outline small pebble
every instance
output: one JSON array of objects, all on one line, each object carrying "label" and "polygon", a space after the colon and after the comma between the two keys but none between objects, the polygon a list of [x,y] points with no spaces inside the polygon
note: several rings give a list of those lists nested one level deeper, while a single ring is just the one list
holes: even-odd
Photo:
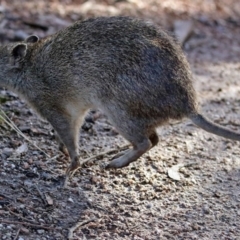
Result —
[{"label": "small pebble", "polygon": [[8,157],[10,157],[12,155],[13,151],[13,149],[11,148],[4,148],[2,151],[2,153]]},{"label": "small pebble", "polygon": [[45,230],[41,229],[38,229],[37,232],[38,234],[42,234],[45,233]]},{"label": "small pebble", "polygon": [[23,165],[23,169],[29,169],[29,164],[26,162],[24,162]]},{"label": "small pebble", "polygon": [[146,204],[146,208],[150,209],[151,207],[152,209],[152,204]]},{"label": "small pebble", "polygon": [[74,203],[73,199],[70,197],[69,199],[68,197],[68,202]]}]

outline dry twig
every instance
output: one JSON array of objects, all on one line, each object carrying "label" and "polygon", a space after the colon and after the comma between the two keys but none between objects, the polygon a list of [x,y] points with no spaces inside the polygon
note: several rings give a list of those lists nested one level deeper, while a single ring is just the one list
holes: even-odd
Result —
[{"label": "dry twig", "polygon": [[19,214],[16,213],[12,211],[7,207],[6,207],[9,213],[10,213],[18,218],[19,218],[30,223],[33,223],[34,225],[34,222],[25,218]]},{"label": "dry twig", "polygon": [[[110,154],[117,152],[122,151],[128,148],[129,148],[130,144],[126,144],[122,146],[121,146],[118,148],[111,149],[101,153],[97,155],[95,155],[84,160],[80,162],[80,166],[79,168],[88,162],[93,161],[93,162],[98,160],[99,158],[104,156]],[[73,173],[71,173],[71,176],[66,175],[65,182],[64,180],[63,188],[66,188],[67,186],[68,181],[70,177],[74,175],[74,173],[79,169],[75,169]]]},{"label": "dry twig", "polygon": [[44,196],[36,184],[35,187],[40,197],[45,205],[47,205],[47,204],[46,200]]},{"label": "dry twig", "polygon": [[16,224],[24,225],[37,228],[49,230],[57,230],[58,228],[51,227],[44,225],[43,225],[36,223],[32,224],[34,223],[23,222],[17,221],[13,221],[2,219],[0,219],[1,224],[2,223],[11,224],[15,225],[14,224],[18,225]]},{"label": "dry twig", "polygon": [[112,154],[116,152],[122,151],[128,148],[129,148],[130,144],[126,144],[122,146],[121,146],[118,148],[111,149],[104,152],[100,153],[97,155],[92,156],[82,161],[81,160],[81,165],[83,165],[87,163],[88,162],[93,161],[97,161],[99,158],[109,154]]},{"label": "dry twig", "polygon": [[69,228],[68,239],[69,240],[73,239],[73,235],[74,231],[80,227],[84,226],[89,223],[97,220],[97,218],[93,218],[82,222],[77,222],[73,227]]},{"label": "dry twig", "polygon": [[0,119],[1,119],[9,126],[15,131],[22,137],[36,148],[40,151],[44,153],[46,156],[50,158],[50,156],[44,151],[40,148],[34,143],[25,135],[22,132],[11,120],[1,108],[0,111]]},{"label": "dry twig", "polygon": [[20,227],[17,232],[15,238],[14,236],[14,240],[17,240],[21,229]]}]

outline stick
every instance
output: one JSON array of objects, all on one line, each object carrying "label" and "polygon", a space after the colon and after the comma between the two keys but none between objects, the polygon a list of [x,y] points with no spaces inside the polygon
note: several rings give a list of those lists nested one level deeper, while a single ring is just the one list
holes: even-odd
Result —
[{"label": "stick", "polygon": [[21,229],[20,227],[17,232],[15,238],[14,236],[14,240],[17,240]]},{"label": "stick", "polygon": [[17,240],[21,229],[20,227],[17,232],[15,238],[14,236],[14,240]]},{"label": "stick", "polygon": [[[131,144],[126,144],[122,146],[121,146],[117,149],[118,148],[111,149],[107,151],[101,153],[97,155],[95,155],[84,160],[80,162],[80,166],[81,166],[87,163],[87,162],[94,161],[92,162],[97,161],[97,159],[104,156],[108,154],[111,154],[118,151],[124,150],[124,149],[129,147],[130,145]],[[71,174],[71,176],[69,176],[67,173],[63,186],[63,188],[66,188],[70,177],[73,176],[74,174],[77,170],[76,168]],[[80,168],[79,166],[78,170]]]},{"label": "stick", "polygon": [[40,197],[45,205],[47,204],[45,199],[44,196],[36,184],[35,187]]},{"label": "stick", "polygon": [[93,161],[97,161],[97,159],[104,156],[105,155],[112,154],[112,153],[120,151],[125,149],[129,147],[130,145],[131,144],[126,144],[122,146],[121,146],[118,148],[111,149],[101,153],[97,155],[95,155],[86,159],[82,161],[81,160],[81,165],[83,165],[90,161],[95,160]]},{"label": "stick", "polygon": [[73,238],[73,234],[76,229],[85,225],[89,223],[97,220],[97,218],[93,218],[82,222],[77,222],[73,227],[69,228],[68,239],[69,240],[71,240]]},{"label": "stick", "polygon": [[12,211],[7,207],[7,210],[12,214],[18,218],[20,218],[20,219],[31,223],[31,221],[34,225],[34,221],[33,223],[32,221],[25,218],[19,214],[16,213]]},{"label": "stick", "polygon": [[25,225],[33,227],[38,228],[49,230],[57,230],[58,228],[51,227],[44,225],[43,225],[36,223],[32,224],[34,223],[23,222],[17,221],[12,221],[8,220],[0,219],[0,222],[8,224],[16,224]]},{"label": "stick", "polygon": [[3,116],[0,115],[0,118],[9,126],[14,130],[27,141],[40,151],[44,153],[49,159],[51,157],[44,151],[34,143],[20,131],[20,130],[11,120],[1,108],[0,110]]},{"label": "stick", "polygon": [[54,160],[60,156],[60,154],[57,154],[57,155],[48,159],[47,159],[46,163],[47,165],[50,161]]}]

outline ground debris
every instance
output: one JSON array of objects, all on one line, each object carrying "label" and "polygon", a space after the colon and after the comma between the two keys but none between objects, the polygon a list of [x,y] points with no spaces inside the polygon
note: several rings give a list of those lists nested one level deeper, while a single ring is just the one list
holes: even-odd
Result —
[{"label": "ground debris", "polygon": [[[15,94],[0,88],[0,107],[30,142],[4,122],[0,112],[0,239],[34,240],[39,239],[67,239],[68,235],[74,239],[144,239],[149,240],[166,239],[236,239],[240,236],[239,173],[239,165],[240,147],[239,143],[216,137],[199,129],[189,122],[179,122],[161,127],[159,133],[160,140],[157,146],[152,149],[137,161],[122,169],[102,169],[101,163],[109,162],[114,155],[124,149],[126,142],[109,123],[103,114],[95,110],[89,113],[81,130],[79,144],[81,159],[86,163],[71,180],[67,189],[61,187],[69,161],[68,157],[59,152],[57,143],[53,137],[52,128],[48,123],[40,119],[30,107]],[[239,98],[240,94],[239,79],[239,53],[240,39],[239,0],[206,1],[176,0],[138,0],[124,1],[102,0],[21,1],[21,9],[17,0],[0,2],[0,40],[2,44],[22,40],[30,34],[36,34],[41,38],[57,31],[77,20],[95,16],[130,15],[149,20],[170,31],[178,20],[195,26],[184,33],[184,42],[190,34],[190,38],[184,45],[193,73],[194,84],[198,93],[201,112],[215,122],[239,132]]]}]

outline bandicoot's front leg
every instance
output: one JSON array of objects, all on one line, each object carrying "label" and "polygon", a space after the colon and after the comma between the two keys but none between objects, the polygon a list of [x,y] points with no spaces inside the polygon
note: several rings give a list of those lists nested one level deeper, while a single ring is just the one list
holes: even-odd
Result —
[{"label": "bandicoot's front leg", "polygon": [[69,155],[68,151],[66,147],[62,141],[61,139],[55,131],[54,134],[56,140],[58,144],[58,148],[64,155],[69,156]]},{"label": "bandicoot's front leg", "polygon": [[79,156],[78,147],[79,129],[82,123],[82,118],[75,118],[68,114],[63,114],[63,111],[59,111],[53,110],[55,111],[51,111],[49,115],[48,120],[52,125],[58,136],[59,140],[60,143],[62,147],[65,146],[68,152],[71,162],[67,169],[66,173],[67,177],[69,177],[74,174],[75,171],[80,167]]}]

